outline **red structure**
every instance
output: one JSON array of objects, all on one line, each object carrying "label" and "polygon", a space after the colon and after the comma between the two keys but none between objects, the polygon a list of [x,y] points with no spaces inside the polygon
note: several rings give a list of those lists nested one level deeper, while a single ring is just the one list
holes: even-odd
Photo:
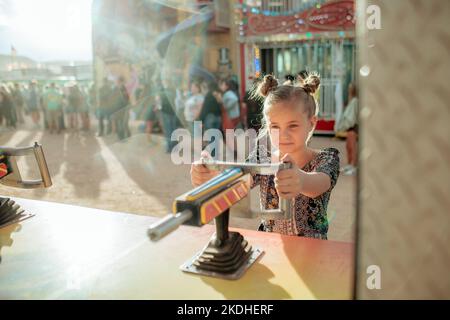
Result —
[{"label": "red structure", "polygon": [[319,8],[315,7],[307,11],[298,14],[287,16],[266,16],[262,14],[255,14],[250,11],[247,15],[248,21],[248,25],[244,28],[245,36],[271,35],[287,33],[290,34],[302,34],[308,32],[341,31],[354,30],[354,0],[342,0],[340,1],[334,1],[320,6]]}]

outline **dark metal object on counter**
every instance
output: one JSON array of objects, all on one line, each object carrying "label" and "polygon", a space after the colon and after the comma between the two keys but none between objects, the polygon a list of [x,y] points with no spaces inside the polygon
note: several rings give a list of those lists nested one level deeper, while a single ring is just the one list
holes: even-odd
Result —
[{"label": "dark metal object on counter", "polygon": [[[11,148],[9,147],[0,147],[0,166],[1,172],[0,179],[0,183],[7,186],[25,189],[46,188],[50,187],[52,183],[50,175],[43,151],[42,146],[36,142],[32,147]],[[0,227],[4,227],[10,224],[24,220],[33,216],[33,214],[27,213],[13,200],[9,198],[4,198],[0,197]],[[34,155],[40,172],[41,178],[40,180],[23,180],[20,173],[15,157],[25,156],[28,155]]]}]

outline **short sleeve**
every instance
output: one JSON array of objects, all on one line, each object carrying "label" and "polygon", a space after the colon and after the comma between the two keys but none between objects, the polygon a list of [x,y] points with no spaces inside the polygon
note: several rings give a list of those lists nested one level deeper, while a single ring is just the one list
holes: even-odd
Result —
[{"label": "short sleeve", "polygon": [[234,108],[235,106],[238,101],[238,99],[236,95],[230,91],[229,91],[225,93],[223,97],[223,102],[225,109],[229,110]]},{"label": "short sleeve", "polygon": [[316,165],[313,171],[317,172],[321,172],[326,174],[330,177],[331,181],[331,186],[328,191],[332,190],[336,184],[339,176],[339,169],[340,165],[339,152],[336,148],[328,148],[323,150],[322,150],[320,154],[318,155]]}]

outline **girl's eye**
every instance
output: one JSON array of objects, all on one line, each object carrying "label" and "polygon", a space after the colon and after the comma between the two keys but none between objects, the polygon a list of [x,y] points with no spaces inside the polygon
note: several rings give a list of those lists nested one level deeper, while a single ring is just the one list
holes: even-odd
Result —
[{"label": "girl's eye", "polygon": [[292,124],[288,127],[293,128],[295,128],[300,127],[296,124]]}]

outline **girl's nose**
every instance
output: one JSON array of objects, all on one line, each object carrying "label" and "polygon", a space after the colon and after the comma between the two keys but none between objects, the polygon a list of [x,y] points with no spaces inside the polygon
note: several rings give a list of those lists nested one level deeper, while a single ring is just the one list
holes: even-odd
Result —
[{"label": "girl's nose", "polygon": [[289,130],[287,129],[280,129],[279,133],[280,139],[284,139],[289,138],[290,134],[289,136]]}]

